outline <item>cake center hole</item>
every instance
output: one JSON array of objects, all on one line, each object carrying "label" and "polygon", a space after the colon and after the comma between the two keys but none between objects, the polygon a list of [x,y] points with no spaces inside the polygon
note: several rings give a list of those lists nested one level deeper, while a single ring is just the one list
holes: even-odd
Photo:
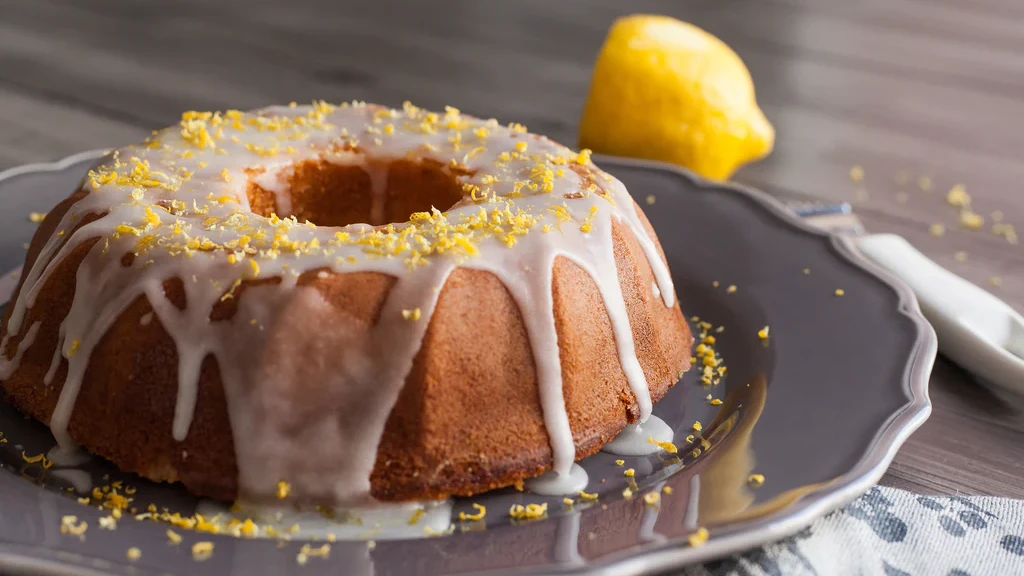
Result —
[{"label": "cake center hole", "polygon": [[281,217],[295,216],[299,222],[307,221],[319,226],[343,226],[356,223],[376,225],[407,222],[412,213],[431,210],[432,206],[445,212],[463,198],[462,187],[444,165],[429,161],[400,160],[386,163],[369,161],[361,164],[339,164],[322,161],[307,161],[296,165],[290,170],[276,174],[255,174],[250,178],[247,193],[252,212],[267,217],[274,213]]}]

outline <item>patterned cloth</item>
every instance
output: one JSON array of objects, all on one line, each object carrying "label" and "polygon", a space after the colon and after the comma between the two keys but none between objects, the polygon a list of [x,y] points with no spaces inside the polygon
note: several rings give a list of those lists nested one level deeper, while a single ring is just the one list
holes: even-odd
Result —
[{"label": "patterned cloth", "polygon": [[876,487],[846,507],[823,518],[793,537],[726,559],[685,569],[678,576],[856,575],[915,576],[967,576],[1024,574],[1024,502],[992,497],[951,497],[921,496],[893,488]]}]

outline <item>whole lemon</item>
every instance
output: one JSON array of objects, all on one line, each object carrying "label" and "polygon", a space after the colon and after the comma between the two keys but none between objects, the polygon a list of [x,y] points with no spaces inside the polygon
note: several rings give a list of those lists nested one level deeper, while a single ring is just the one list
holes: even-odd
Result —
[{"label": "whole lemon", "polygon": [[666,16],[634,15],[619,19],[613,25],[597,58],[590,89],[581,120],[580,145],[600,153],[665,161],[681,165],[711,179],[727,179],[742,164],[766,156],[774,145],[774,130],[757,105],[751,76],[739,56],[718,38],[693,25]]}]

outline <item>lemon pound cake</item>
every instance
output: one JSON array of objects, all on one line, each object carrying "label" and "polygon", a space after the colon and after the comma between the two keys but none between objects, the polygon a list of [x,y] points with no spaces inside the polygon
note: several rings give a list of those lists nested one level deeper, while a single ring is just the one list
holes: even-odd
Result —
[{"label": "lemon pound cake", "polygon": [[30,246],[19,289],[4,318],[0,373],[6,395],[16,407],[49,425],[61,448],[80,447],[154,481],[180,481],[195,494],[223,499],[272,500],[283,480],[297,502],[337,504],[469,495],[521,482],[551,469],[565,475],[574,461],[597,451],[629,423],[642,421],[690,363],[691,333],[680,311],[664,256],[647,220],[619,181],[597,168],[589,159],[522,127],[473,118],[453,108],[438,114],[407,104],[400,110],[356,102],[337,106],[319,102],[251,111],[185,112],[179,124],[103,157],[75,191],[46,216]]}]

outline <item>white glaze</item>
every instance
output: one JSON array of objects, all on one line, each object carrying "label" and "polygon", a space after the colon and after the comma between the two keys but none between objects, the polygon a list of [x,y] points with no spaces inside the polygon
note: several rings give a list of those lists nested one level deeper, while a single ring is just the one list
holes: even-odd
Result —
[{"label": "white glaze", "polygon": [[695,530],[699,527],[700,509],[699,511],[700,491],[700,477],[698,473],[690,479],[690,486],[687,505],[683,521],[683,526],[690,530]]},{"label": "white glaze", "polygon": [[[21,266],[5,274],[0,277],[0,303],[6,303],[14,292],[18,284],[22,271]],[[2,350],[2,346],[0,346],[0,350]]]},{"label": "white glaze", "polygon": [[646,422],[628,425],[614,439],[603,446],[601,451],[622,456],[640,456],[653,454],[662,449],[656,444],[650,442],[649,438],[662,442],[673,442],[674,433],[671,427],[661,419],[656,416],[651,416]]},{"label": "white glaze", "polygon": [[[576,451],[565,406],[551,292],[554,258],[564,255],[589,273],[596,283],[610,317],[621,364],[644,420],[650,415],[652,398],[637,358],[613,256],[612,221],[622,222],[633,234],[649,260],[656,282],[653,292],[673,307],[674,291],[668,271],[623,185],[581,158],[594,177],[587,182],[571,169],[576,154],[548,139],[451,112],[424,133],[425,112],[410,106],[403,111],[359,105],[274,107],[248,114],[184,117],[181,125],[159,132],[149,143],[116,151],[82,186],[90,193],[72,207],[43,246],[12,308],[6,338],[20,333],[25,315],[61,260],[88,239],[99,238],[79,267],[71,310],[60,326],[58,344],[44,383],[51,384],[62,361],[67,360],[67,375],[49,425],[62,447],[74,444],[66,430],[93,348],[130,303],[144,294],[177,347],[179,384],[171,434],[179,441],[187,438],[195,409],[200,369],[207,355],[218,360],[233,430],[241,494],[258,499],[273,493],[278,479],[288,478],[295,494],[349,503],[367,500],[369,478],[384,425],[419,348],[442,285],[456,266],[491,271],[503,282],[522,311],[534,356],[544,422],[551,442],[555,474],[569,477]],[[261,217],[250,212],[246,189],[250,179],[273,193],[282,217],[292,210],[287,182],[295,164],[311,159],[360,166],[372,180],[371,224],[384,224],[388,162],[408,158],[461,165],[455,180],[493,193],[479,203],[468,195],[443,215],[436,213],[422,224],[407,222],[374,229],[364,223],[331,228]],[[295,285],[302,272],[322,267],[336,272],[373,271],[398,277],[369,336],[356,337],[315,290]],[[377,256],[363,244],[340,239],[338,234],[393,242],[408,230],[431,238],[440,221],[455,224],[504,209],[506,214],[525,213],[536,223],[516,233],[503,215],[497,233],[475,236],[475,254],[458,247],[424,252],[418,267],[407,248]],[[340,410],[305,422],[297,433],[289,395],[310,379],[321,381],[333,404],[352,407],[339,422]],[[210,311],[243,279],[281,277],[280,283],[249,287],[230,321],[209,322]],[[184,279],[187,307],[180,311],[163,296],[163,280],[176,277]],[[28,328],[13,358],[0,357],[0,375],[14,372],[38,325]],[[541,178],[514,193],[540,167],[555,177],[541,188]],[[287,340],[296,333],[326,334],[329,342]],[[206,147],[195,140],[197,122],[214,143]],[[402,310],[421,309],[419,321],[404,320]],[[76,229],[76,221],[88,213],[102,216]],[[130,266],[121,265],[122,254],[137,254]],[[269,243],[283,234],[285,250]],[[564,206],[565,221],[549,209]],[[237,244],[244,231],[251,244]],[[201,239],[215,248],[201,249]]]},{"label": "white glaze", "polygon": [[[659,502],[654,505],[646,505],[643,513],[638,532],[638,539],[642,542],[658,542],[663,541],[667,538],[655,531],[656,524],[661,510],[661,503],[659,498]],[[661,495],[665,482],[658,482],[650,491]]]},{"label": "white glaze", "polygon": [[580,565],[586,563],[579,552],[579,539],[581,511],[575,510],[558,517],[555,538],[554,554],[556,562],[574,565]]},{"label": "white glaze", "polygon": [[54,464],[61,467],[75,467],[83,465],[91,460],[92,456],[76,445],[66,446],[56,445],[48,451],[46,457]]},{"label": "white glaze", "polygon": [[9,341],[6,335],[0,345],[0,380],[3,380],[11,376],[18,366],[24,353],[33,343],[41,323],[36,321],[28,330],[23,338],[19,343],[14,355],[10,361],[4,361],[3,356],[6,352],[6,347]]},{"label": "white glaze", "polygon": [[63,480],[70,484],[78,494],[89,494],[94,486],[91,476],[87,471],[71,468],[67,469],[63,469],[53,470],[49,472],[50,476]]},{"label": "white glaze", "polygon": [[550,470],[539,476],[525,480],[526,489],[539,495],[554,496],[577,494],[588,486],[589,478],[588,474],[584,468],[577,463],[573,463],[568,473],[561,473],[554,470]]}]

